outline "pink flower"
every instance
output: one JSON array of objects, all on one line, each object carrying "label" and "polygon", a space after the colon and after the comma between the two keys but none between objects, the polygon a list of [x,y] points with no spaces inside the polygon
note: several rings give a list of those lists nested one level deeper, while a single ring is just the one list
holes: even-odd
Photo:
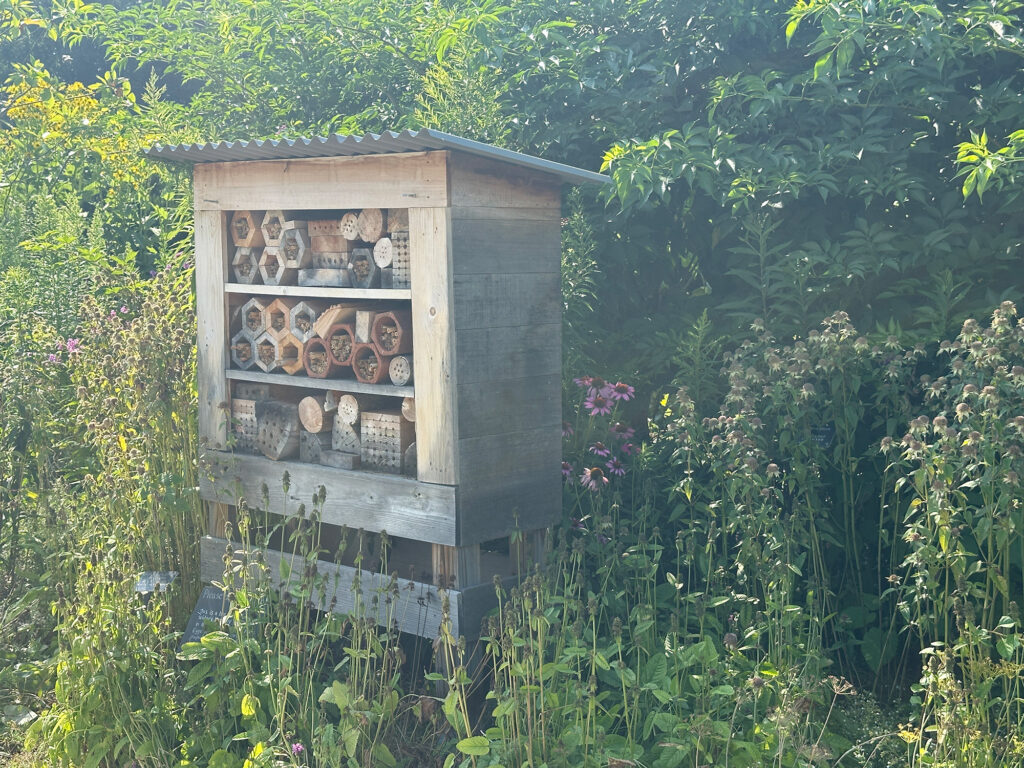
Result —
[{"label": "pink flower", "polygon": [[562,437],[564,438],[572,436],[574,432],[573,426],[567,421],[562,421]]},{"label": "pink flower", "polygon": [[617,439],[628,441],[634,436],[636,430],[620,422],[615,422],[610,428],[612,435]]},{"label": "pink flower", "polygon": [[631,443],[625,443],[622,447],[622,452],[627,455],[631,455],[635,454],[639,452],[639,448],[635,445]]},{"label": "pink flower", "polygon": [[126,314],[130,311],[126,305],[122,305],[120,308],[120,313],[122,314]]},{"label": "pink flower", "polygon": [[590,387],[593,380],[591,376],[583,376],[573,379],[574,383],[581,388],[586,389]]},{"label": "pink flower", "polygon": [[618,382],[610,387],[610,397],[615,400],[630,401],[635,395],[635,390],[633,386],[620,382]]},{"label": "pink flower", "polygon": [[74,354],[78,352],[80,347],[80,339],[69,338],[66,342],[66,349],[69,354]]},{"label": "pink flower", "polygon": [[605,465],[611,475],[615,475],[620,477],[624,476],[626,471],[624,466],[617,457],[612,457]]},{"label": "pink flower", "polygon": [[304,751],[304,747],[301,743],[297,742],[291,745],[291,750],[293,755],[298,755]]},{"label": "pink flower", "polygon": [[561,470],[563,479],[567,479],[571,478],[573,471],[572,465],[568,462],[562,461],[562,466]]},{"label": "pink flower", "polygon": [[598,467],[584,469],[580,477],[580,481],[583,486],[593,491],[598,491],[609,483],[609,479],[605,475],[602,469]]},{"label": "pink flower", "polygon": [[602,378],[598,377],[592,377],[588,393],[592,398],[595,394],[599,394],[606,398],[611,398],[612,386]]},{"label": "pink flower", "polygon": [[606,457],[610,456],[611,452],[602,442],[595,442],[589,449],[590,452],[600,457]]},{"label": "pink flower", "polygon": [[59,360],[58,359],[57,355],[53,353],[50,353],[47,358],[49,363],[55,363]]},{"label": "pink flower", "polygon": [[588,409],[591,416],[598,415],[606,415],[611,413],[612,405],[610,399],[599,392],[593,392],[585,399],[584,406]]}]

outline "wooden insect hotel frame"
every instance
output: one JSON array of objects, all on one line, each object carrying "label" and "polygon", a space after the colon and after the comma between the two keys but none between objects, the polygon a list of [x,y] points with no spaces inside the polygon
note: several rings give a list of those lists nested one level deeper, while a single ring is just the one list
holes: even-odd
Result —
[{"label": "wooden insect hotel frame", "polygon": [[[228,526],[240,503],[285,517],[313,507],[313,498],[323,492],[320,519],[326,529],[361,531],[361,538],[386,532],[391,545],[387,568],[399,577],[398,603],[377,618],[427,638],[437,635],[442,613],[442,588],[447,593],[453,632],[473,636],[494,598],[493,578],[513,579],[541,550],[545,530],[561,516],[561,392],[560,200],[563,183],[605,182],[607,177],[429,130],[358,138],[338,136],[297,142],[248,142],[153,148],[150,156],[194,164],[199,421],[203,460],[200,493],[209,506],[209,532],[202,540],[203,580],[220,580]],[[345,612],[354,606],[352,551],[322,554],[319,566],[337,585],[323,607]],[[367,596],[375,587],[372,562],[362,559],[359,586]],[[268,549],[264,559],[280,575],[285,555]]]}]

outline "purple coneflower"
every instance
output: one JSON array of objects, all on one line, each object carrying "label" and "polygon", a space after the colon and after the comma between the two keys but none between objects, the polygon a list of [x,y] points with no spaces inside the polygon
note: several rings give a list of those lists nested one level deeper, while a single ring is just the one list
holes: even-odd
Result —
[{"label": "purple coneflower", "polygon": [[601,442],[595,442],[589,449],[590,452],[600,457],[607,457],[611,455],[611,451]]},{"label": "purple coneflower", "polygon": [[590,388],[593,380],[591,376],[583,376],[573,379],[574,383],[581,388],[585,389]]},{"label": "purple coneflower", "polygon": [[631,455],[635,454],[639,452],[639,448],[632,443],[625,443],[621,449],[623,453],[627,455]]},{"label": "purple coneflower", "polygon": [[80,339],[69,338],[66,342],[66,349],[69,354],[74,354],[79,351],[80,343]]},{"label": "purple coneflower", "polygon": [[611,475],[615,475],[620,477],[624,476],[626,471],[624,466],[617,457],[612,457],[605,465]]},{"label": "purple coneflower", "polygon": [[630,401],[635,395],[635,390],[633,386],[618,381],[616,384],[610,386],[610,397],[615,400]]},{"label": "purple coneflower", "polygon": [[598,467],[584,469],[580,477],[580,481],[583,486],[595,492],[599,490],[609,483],[609,479],[605,475],[602,469]]},{"label": "purple coneflower", "polygon": [[599,394],[607,398],[611,397],[612,386],[602,378],[597,376],[591,378],[588,394],[591,396]]},{"label": "purple coneflower", "polygon": [[568,462],[562,461],[561,465],[562,477],[566,480],[570,479],[573,473],[573,469],[572,465]]},{"label": "purple coneflower", "polygon": [[606,415],[611,413],[612,408],[612,404],[609,398],[599,392],[592,392],[585,400],[584,405],[588,410],[591,416],[600,415]]}]

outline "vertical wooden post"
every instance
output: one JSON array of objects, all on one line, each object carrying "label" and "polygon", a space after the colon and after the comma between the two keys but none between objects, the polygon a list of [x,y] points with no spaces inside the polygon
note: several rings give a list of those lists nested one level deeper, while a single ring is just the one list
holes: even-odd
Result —
[{"label": "vertical wooden post", "polygon": [[509,548],[511,560],[515,565],[518,575],[526,576],[532,571],[534,564],[543,563],[546,552],[545,545],[547,530],[542,528],[530,531],[518,532],[509,537]]},{"label": "vertical wooden post", "polygon": [[413,337],[416,341],[416,353],[413,359],[418,409],[417,432],[417,473],[419,481],[451,485],[458,483],[458,428],[456,407],[455,356],[453,317],[453,281],[450,210],[446,208],[414,208],[409,210]]},{"label": "vertical wooden post", "polygon": [[462,546],[456,547],[436,544],[432,544],[432,567],[434,584],[443,588],[452,588],[460,590],[478,584],[481,578],[480,557],[480,545]]},{"label": "vertical wooden post", "polygon": [[228,314],[224,290],[227,279],[229,246],[226,214],[220,211],[197,210],[195,216],[195,272],[197,291],[196,304],[198,320],[197,378],[200,436],[200,444],[207,448],[224,451],[227,447],[227,419],[229,395],[224,371],[229,365],[227,342]]}]

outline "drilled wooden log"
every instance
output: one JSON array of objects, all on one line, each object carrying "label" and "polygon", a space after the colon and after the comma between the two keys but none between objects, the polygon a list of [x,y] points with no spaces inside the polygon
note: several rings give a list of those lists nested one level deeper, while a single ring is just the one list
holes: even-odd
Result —
[{"label": "drilled wooden log", "polygon": [[261,383],[240,381],[236,381],[232,383],[232,393],[234,397],[242,399],[257,400],[265,400],[270,399],[270,385]]},{"label": "drilled wooden log", "polygon": [[392,254],[393,248],[391,240],[387,237],[383,237],[374,244],[373,253],[374,262],[382,269],[392,266],[393,256]]},{"label": "drilled wooden log", "polygon": [[349,263],[350,251],[337,250],[339,251],[314,251],[312,258],[312,267],[322,269],[332,269],[347,270]]},{"label": "drilled wooden log", "polygon": [[278,246],[284,229],[284,225],[288,218],[286,212],[279,210],[269,210],[265,212],[261,225],[261,229],[266,246]]},{"label": "drilled wooden log", "polygon": [[343,215],[340,224],[341,234],[348,240],[355,240],[359,238],[358,214],[350,212]]},{"label": "drilled wooden log", "polygon": [[392,288],[409,288],[411,283],[411,271],[409,233],[405,232],[393,232],[390,238],[392,254],[392,262],[391,267],[393,271],[392,282]]},{"label": "drilled wooden log", "polygon": [[350,261],[351,280],[353,287],[365,289],[379,287],[380,281],[380,269],[373,260],[372,253],[369,248],[356,248],[351,252]]},{"label": "drilled wooden log", "polygon": [[332,428],[332,450],[357,454],[361,454],[361,440],[356,426],[347,424],[341,419],[335,418]]},{"label": "drilled wooden log", "polygon": [[303,462],[320,464],[322,459],[323,452],[331,450],[331,433],[314,433],[307,431],[302,431],[299,436],[299,459]]},{"label": "drilled wooden log", "polygon": [[264,324],[267,331],[276,338],[280,339],[290,332],[290,317],[292,309],[299,303],[297,299],[278,297],[268,304],[264,312]]},{"label": "drilled wooden log", "polygon": [[390,234],[398,231],[408,232],[409,228],[409,216],[408,209],[404,208],[393,208],[388,210],[388,217],[387,229]]},{"label": "drilled wooden log", "polygon": [[340,368],[338,373],[343,373],[345,367],[351,368],[352,354],[355,348],[354,333],[352,325],[347,323],[338,323],[331,327],[324,339],[332,363]]},{"label": "drilled wooden log", "polygon": [[341,366],[332,360],[326,341],[317,337],[313,337],[305,342],[303,353],[303,365],[307,375],[311,378],[320,379],[332,378],[337,376],[341,370]]},{"label": "drilled wooden log", "polygon": [[373,324],[377,314],[374,310],[358,310],[355,315],[354,330],[354,338],[357,343],[372,343],[372,334]]},{"label": "drilled wooden log", "polygon": [[372,344],[357,344],[356,344],[352,354],[352,368],[358,381],[369,384],[383,383],[387,378],[390,359],[380,356]]},{"label": "drilled wooden log", "polygon": [[408,353],[413,350],[412,327],[412,318],[410,310],[397,310],[379,313],[374,318],[371,330],[371,341],[382,356],[389,356]]},{"label": "drilled wooden log", "polygon": [[416,445],[414,441],[407,448],[403,456],[403,474],[413,477],[417,476],[417,466]]},{"label": "drilled wooden log", "polygon": [[286,266],[279,252],[279,248],[269,246],[264,249],[259,261],[260,274],[264,284],[272,286],[287,285],[294,285],[297,281],[297,270]]},{"label": "drilled wooden log", "polygon": [[252,248],[258,248],[266,245],[261,228],[261,224],[264,216],[264,211],[234,211],[229,227],[233,244],[237,247]]},{"label": "drilled wooden log", "polygon": [[339,236],[342,234],[341,225],[341,217],[325,219],[309,220],[308,225],[308,232],[311,238],[321,236]]},{"label": "drilled wooden log", "polygon": [[298,285],[306,287],[351,287],[350,273],[347,268],[308,268],[298,270],[297,275]]},{"label": "drilled wooden log", "polygon": [[366,208],[359,212],[357,223],[359,238],[365,242],[374,243],[385,235],[386,217],[386,212],[376,208]]},{"label": "drilled wooden log", "polygon": [[405,397],[402,402],[401,411],[403,418],[410,422],[416,422],[415,401],[414,397]]},{"label": "drilled wooden log", "polygon": [[401,473],[405,451],[414,440],[414,429],[412,424],[402,419],[399,411],[362,411],[360,425],[361,450],[362,464],[364,468],[374,468],[395,473]]},{"label": "drilled wooden log", "polygon": [[320,464],[337,468],[353,470],[360,468],[361,456],[356,453],[345,452],[333,450],[325,450],[321,452]]},{"label": "drilled wooden log", "polygon": [[406,354],[393,357],[389,364],[389,376],[392,383],[397,386],[406,386],[412,383],[413,377],[413,366],[412,355]]},{"label": "drilled wooden log", "polygon": [[280,239],[279,252],[285,266],[292,269],[301,269],[309,267],[312,261],[312,251],[309,244],[309,236],[304,228],[285,228]]},{"label": "drilled wooden log", "polygon": [[326,412],[323,401],[319,397],[306,396],[298,404],[299,419],[306,431],[315,433],[330,432],[333,425],[334,416]]},{"label": "drilled wooden log", "polygon": [[298,453],[301,428],[298,416],[298,408],[296,404],[273,401],[257,402],[256,413],[258,424],[258,433],[257,444],[263,455],[272,460],[279,460],[291,457]]},{"label": "drilled wooden log", "polygon": [[289,330],[300,341],[305,342],[316,336],[314,324],[327,306],[325,302],[313,299],[309,299],[297,302],[289,311]]},{"label": "drilled wooden log", "polygon": [[359,423],[360,415],[363,409],[376,410],[384,409],[390,398],[370,395],[358,395],[336,393],[335,404],[337,411],[337,418],[341,419],[348,424],[355,425]]},{"label": "drilled wooden log", "polygon": [[247,284],[258,284],[261,280],[259,262],[262,252],[262,247],[236,247],[232,260],[232,271],[236,282]]},{"label": "drilled wooden log", "polygon": [[251,339],[255,339],[266,331],[266,317],[265,313],[267,304],[264,300],[257,298],[251,298],[241,307],[241,326],[243,331],[247,332]]},{"label": "drilled wooden log", "polygon": [[232,362],[237,369],[246,370],[256,365],[256,357],[254,341],[250,333],[245,329],[238,332],[231,340],[231,344],[230,351]]}]

